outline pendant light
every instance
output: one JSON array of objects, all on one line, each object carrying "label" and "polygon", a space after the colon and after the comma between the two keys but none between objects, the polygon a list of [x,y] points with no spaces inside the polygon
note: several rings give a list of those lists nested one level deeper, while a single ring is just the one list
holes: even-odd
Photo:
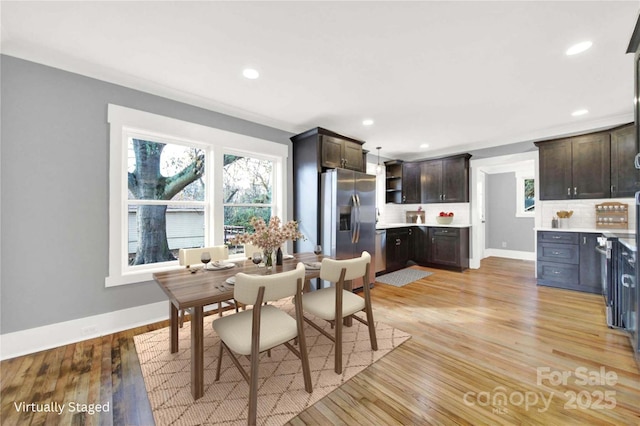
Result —
[{"label": "pendant light", "polygon": [[376,174],[380,175],[383,171],[383,169],[380,163],[380,151],[381,147],[377,147],[377,159]]}]

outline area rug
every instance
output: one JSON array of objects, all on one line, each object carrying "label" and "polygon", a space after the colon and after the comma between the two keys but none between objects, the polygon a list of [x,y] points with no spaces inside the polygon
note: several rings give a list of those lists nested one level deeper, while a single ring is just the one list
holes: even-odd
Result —
[{"label": "area rug", "polygon": [[[165,328],[133,337],[156,425],[246,425],[248,413],[248,385],[225,352],[220,381],[215,381],[216,364],[220,340],[211,325],[214,316],[205,317],[204,332],[204,396],[194,402],[190,389],[190,322],[186,322],[179,332],[179,352],[171,354],[169,350],[169,329]],[[354,326],[343,328],[343,374],[334,373],[334,344],[306,323],[305,329],[314,391],[310,394],[304,390],[301,361],[284,346],[271,350],[271,358],[262,353],[259,368],[258,425],[279,425],[283,424],[410,338],[409,334],[379,322],[375,323],[379,350],[371,351],[367,326],[353,320]],[[294,314],[293,306],[290,300],[278,302],[282,309]],[[249,360],[243,357],[241,361],[248,371]],[[330,330],[330,324],[326,323],[325,329]]]},{"label": "area rug", "polygon": [[424,271],[408,268],[403,269],[386,274],[376,277],[376,282],[392,285],[397,287],[401,287],[417,280],[427,277],[433,273]]}]

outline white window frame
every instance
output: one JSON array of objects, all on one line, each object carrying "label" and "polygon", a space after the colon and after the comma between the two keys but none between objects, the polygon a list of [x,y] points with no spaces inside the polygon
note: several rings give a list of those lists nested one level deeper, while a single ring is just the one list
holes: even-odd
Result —
[{"label": "white window frame", "polygon": [[[535,217],[535,209],[531,211],[525,211],[525,207],[524,203],[525,199],[524,188],[525,180],[531,179],[535,179],[535,177],[529,173],[516,172],[516,213],[515,217]],[[537,206],[537,203],[533,204]]]},{"label": "white window frame", "polygon": [[224,239],[224,216],[222,187],[223,183],[222,159],[225,152],[268,159],[274,162],[273,199],[272,215],[278,215],[285,221],[287,210],[285,192],[287,177],[286,167],[288,154],[288,146],[274,142],[155,114],[115,105],[108,104],[108,122],[110,126],[109,207],[109,274],[105,280],[105,286],[110,287],[135,283],[150,281],[154,272],[179,268],[177,261],[158,264],[130,267],[126,261],[128,224],[127,219],[128,189],[127,183],[128,153],[128,137],[133,134],[152,136],[154,141],[177,142],[194,146],[206,151],[207,160],[205,164],[207,214],[205,216],[205,244],[210,245],[222,244]]}]

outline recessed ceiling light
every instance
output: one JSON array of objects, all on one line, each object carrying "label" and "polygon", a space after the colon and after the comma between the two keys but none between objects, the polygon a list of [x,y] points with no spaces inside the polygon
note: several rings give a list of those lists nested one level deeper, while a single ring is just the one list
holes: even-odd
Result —
[{"label": "recessed ceiling light", "polygon": [[257,79],[259,76],[259,72],[256,70],[251,68],[247,68],[243,70],[243,76],[248,79]]},{"label": "recessed ceiling light", "polygon": [[373,124],[374,122],[374,120],[372,119],[364,119],[362,122],[363,125],[365,126],[369,126]]},{"label": "recessed ceiling light", "polygon": [[571,115],[575,117],[580,116],[587,114],[588,114],[588,110],[586,109],[580,109],[580,110],[573,111]]},{"label": "recessed ceiling light", "polygon": [[573,45],[566,51],[566,55],[571,56],[571,55],[575,55],[583,52],[587,50],[592,46],[592,42],[590,41],[584,41]]},{"label": "recessed ceiling light", "polygon": [[429,146],[429,144],[425,143],[423,144],[422,144],[418,147],[425,149],[423,148],[428,148]]}]

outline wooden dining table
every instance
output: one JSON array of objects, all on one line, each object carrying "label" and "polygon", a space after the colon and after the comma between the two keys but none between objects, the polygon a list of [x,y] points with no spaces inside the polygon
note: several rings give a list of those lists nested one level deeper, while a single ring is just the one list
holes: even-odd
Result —
[{"label": "wooden dining table", "polygon": [[[283,260],[283,265],[276,265],[270,270],[264,267],[258,267],[248,259],[224,261],[228,263],[235,263],[234,267],[226,269],[206,270],[202,267],[196,269],[195,274],[190,268],[182,268],[169,271],[154,273],[153,277],[169,299],[170,315],[170,352],[175,354],[178,350],[179,310],[187,309],[191,310],[191,389],[194,400],[203,396],[204,386],[204,373],[203,362],[204,352],[203,335],[204,307],[208,305],[217,304],[233,299],[233,286],[226,282],[228,278],[233,277],[239,272],[264,275],[289,271],[295,269],[298,262],[313,263],[321,261],[323,256],[310,253],[293,254],[293,258]],[[309,289],[311,279],[319,278],[319,269],[306,269],[305,291]]]}]

